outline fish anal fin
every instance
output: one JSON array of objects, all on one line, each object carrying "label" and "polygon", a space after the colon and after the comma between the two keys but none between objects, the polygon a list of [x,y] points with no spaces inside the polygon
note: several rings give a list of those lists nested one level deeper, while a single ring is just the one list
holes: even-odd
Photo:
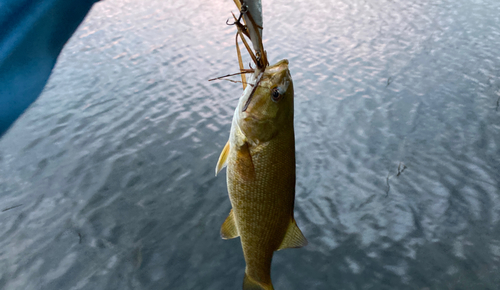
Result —
[{"label": "fish anal fin", "polygon": [[227,159],[229,155],[230,147],[229,140],[224,147],[220,155],[216,166],[215,173],[216,176],[227,164]]},{"label": "fish anal fin", "polygon": [[304,236],[301,231],[298,227],[294,219],[293,218],[289,224],[287,231],[283,240],[278,250],[280,250],[288,248],[299,248],[304,246],[308,244],[307,240]]},{"label": "fish anal fin", "polygon": [[231,208],[231,210],[228,217],[227,217],[225,221],[222,225],[220,232],[222,238],[225,239],[231,239],[235,238],[239,236],[238,230],[236,226],[233,210]]},{"label": "fish anal fin", "polygon": [[243,283],[243,290],[274,290],[273,285],[271,284],[261,284],[256,281],[255,281],[250,277],[248,276],[246,272],[245,271],[245,275]]}]

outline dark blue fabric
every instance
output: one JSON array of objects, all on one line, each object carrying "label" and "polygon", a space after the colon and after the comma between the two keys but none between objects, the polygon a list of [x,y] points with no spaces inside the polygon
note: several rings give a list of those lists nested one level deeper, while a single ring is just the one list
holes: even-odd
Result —
[{"label": "dark blue fabric", "polygon": [[58,56],[64,45],[82,21],[96,0],[0,0],[0,136],[4,134],[10,126],[40,94],[44,87],[56,62]]}]

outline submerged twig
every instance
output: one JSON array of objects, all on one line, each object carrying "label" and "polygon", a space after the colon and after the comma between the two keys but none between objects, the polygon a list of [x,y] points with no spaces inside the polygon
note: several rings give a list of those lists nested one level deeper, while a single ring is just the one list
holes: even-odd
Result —
[{"label": "submerged twig", "polygon": [[24,204],[19,204],[17,205],[16,205],[3,209],[2,212],[4,212],[21,206]]},{"label": "submerged twig", "polygon": [[[398,176],[407,168],[405,164],[401,162],[400,163],[398,166],[398,172],[396,176],[396,177],[400,177]],[[401,165],[403,165],[402,169],[401,166]]]},{"label": "submerged twig", "polygon": [[139,245],[139,246],[135,248],[135,268],[138,269],[141,267],[143,260],[142,245]]},{"label": "submerged twig", "polygon": [[407,167],[403,162],[400,162],[398,166],[398,172],[396,174],[390,175],[388,173],[387,179],[386,177],[387,188],[386,193],[386,197],[387,197],[390,190],[390,188],[389,179],[393,177],[394,176],[399,177],[404,171]]},{"label": "submerged twig", "polygon": [[389,176],[389,173],[386,180],[387,186],[386,197],[387,197],[390,190],[390,187],[389,180],[391,176]]},{"label": "submerged twig", "polygon": [[389,77],[387,80],[387,82],[386,87],[387,87],[391,84],[393,80],[392,81],[392,77]]}]

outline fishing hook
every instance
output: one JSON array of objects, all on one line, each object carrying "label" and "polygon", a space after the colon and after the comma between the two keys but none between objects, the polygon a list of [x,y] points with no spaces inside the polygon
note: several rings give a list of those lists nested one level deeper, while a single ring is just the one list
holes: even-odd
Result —
[{"label": "fishing hook", "polygon": [[243,8],[240,10],[240,14],[238,18],[231,24],[229,23],[229,19],[227,19],[226,24],[230,26],[235,25],[245,27],[245,25],[241,24],[241,20],[243,16],[248,10],[247,6],[246,5],[241,7]]}]

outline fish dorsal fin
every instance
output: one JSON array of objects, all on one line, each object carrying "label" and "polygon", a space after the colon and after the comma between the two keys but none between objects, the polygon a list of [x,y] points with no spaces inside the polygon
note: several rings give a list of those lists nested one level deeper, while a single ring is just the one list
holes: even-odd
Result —
[{"label": "fish dorsal fin", "polygon": [[287,231],[283,240],[278,250],[280,250],[288,248],[299,248],[308,244],[307,240],[303,235],[301,231],[298,227],[294,219],[292,218],[291,222],[289,224]]},{"label": "fish dorsal fin", "polygon": [[226,219],[221,228],[220,233],[222,238],[225,239],[231,239],[235,238],[239,236],[238,230],[236,226],[233,210],[231,208],[229,215]]},{"label": "fish dorsal fin", "polygon": [[216,176],[227,164],[227,160],[229,153],[230,146],[229,141],[228,141],[224,147],[220,155],[216,166],[215,173]]}]

